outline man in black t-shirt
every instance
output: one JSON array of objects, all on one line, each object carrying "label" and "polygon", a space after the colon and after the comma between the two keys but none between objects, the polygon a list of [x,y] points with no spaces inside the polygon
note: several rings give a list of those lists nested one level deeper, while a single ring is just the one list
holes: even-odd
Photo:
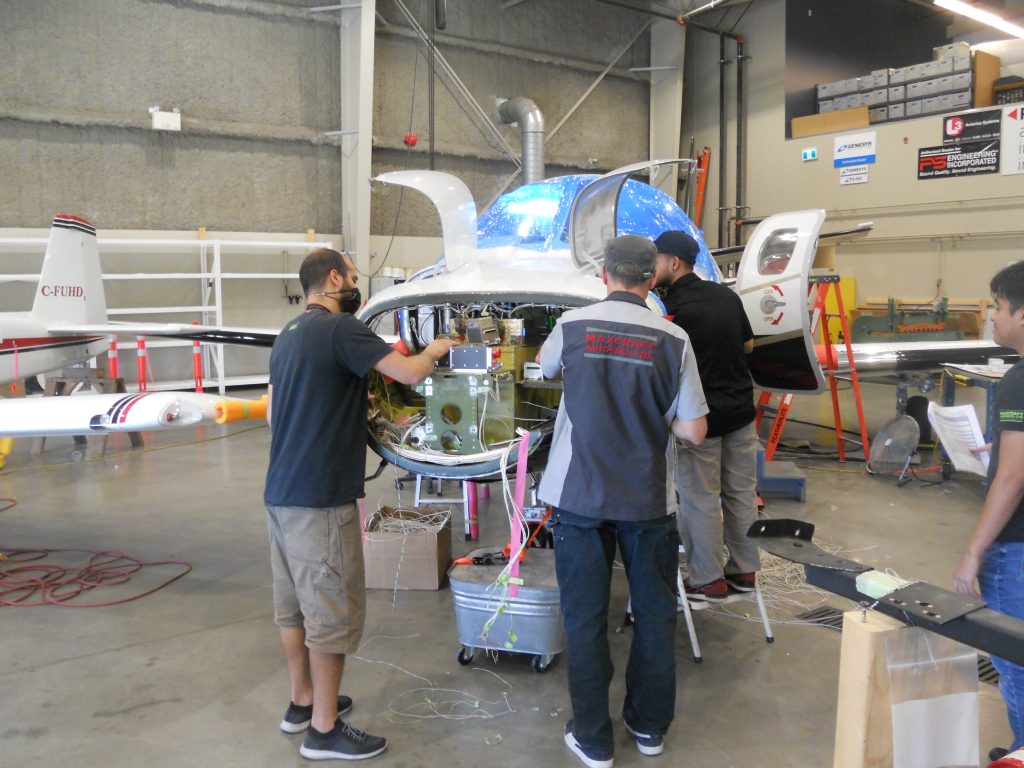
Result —
[{"label": "man in black t-shirt", "polygon": [[365,376],[372,368],[406,385],[423,380],[452,346],[447,339],[434,340],[420,355],[404,357],[343,308],[356,291],[357,273],[351,259],[327,248],[312,251],[300,267],[299,277],[308,302],[306,310],[283,328],[271,351],[268,417],[273,434],[264,495],[270,533],[275,622],[278,626],[290,679],[291,701],[279,728],[289,734],[308,730],[299,753],[310,759],[362,759],[384,752],[388,742],[353,727],[338,717],[352,706],[351,698],[338,695],[346,655],[356,650],[362,634],[365,610],[365,589],[360,525],[356,501],[364,496],[368,390]]},{"label": "man in black t-shirt", "polygon": [[[753,346],[753,334],[739,297],[727,287],[700,278],[693,271],[700,245],[691,237],[682,231],[667,231],[654,240],[657,251],[657,286],[668,288],[664,300],[668,317],[686,331],[692,343],[709,410],[707,437],[700,446],[678,444],[676,482],[679,495],[678,521],[681,538],[688,548],[689,576],[684,588],[693,608],[703,608],[710,602],[724,602],[732,597],[732,591],[753,592],[759,563],[758,546],[745,536],[757,515],[756,480],[756,452],[759,444],[753,422],[755,414],[752,382],[745,359]],[[723,543],[728,547],[729,559],[723,564]]]},{"label": "man in black t-shirt", "polygon": [[[977,579],[981,595],[990,608],[1024,620],[1024,361],[1016,363],[1004,376],[997,390],[994,407],[993,442],[982,450],[991,450],[986,499],[953,580],[955,592],[965,595],[977,595],[974,584]],[[1024,358],[1024,262],[1017,262],[996,274],[989,285],[996,304],[994,319],[994,339],[997,343],[1014,349]],[[999,686],[1005,701],[1013,734],[1012,752],[1024,747],[1024,667],[993,657],[992,661],[1001,676]],[[1006,750],[996,749],[989,754],[993,760],[1006,754]]]}]

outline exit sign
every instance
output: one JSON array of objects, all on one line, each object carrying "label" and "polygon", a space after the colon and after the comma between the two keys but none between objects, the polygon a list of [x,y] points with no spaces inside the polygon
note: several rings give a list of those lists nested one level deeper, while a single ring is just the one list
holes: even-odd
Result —
[{"label": "exit sign", "polygon": [[806,162],[809,161],[813,161],[818,159],[818,154],[816,148],[812,147],[813,148],[806,148],[802,150],[802,160]]}]

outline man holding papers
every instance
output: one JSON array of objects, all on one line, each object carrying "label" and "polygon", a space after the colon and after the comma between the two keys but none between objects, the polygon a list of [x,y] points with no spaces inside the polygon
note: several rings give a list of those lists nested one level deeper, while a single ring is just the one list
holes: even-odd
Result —
[{"label": "man holding papers", "polygon": [[[981,513],[967,544],[963,557],[954,574],[954,589],[962,595],[976,595],[975,580],[980,587],[981,595],[990,608],[1024,620],[1024,359],[1006,373],[996,394],[992,444],[984,449],[992,450],[988,473],[989,488]],[[989,285],[996,304],[994,319],[994,338],[997,343],[1016,349],[1024,358],[1024,262],[1018,262],[997,273]],[[1024,748],[1024,667],[993,657],[992,662],[1000,674],[1000,689],[1007,706],[1009,720],[1014,736],[1009,752]],[[994,760],[1006,753],[1001,748],[989,754]]]}]

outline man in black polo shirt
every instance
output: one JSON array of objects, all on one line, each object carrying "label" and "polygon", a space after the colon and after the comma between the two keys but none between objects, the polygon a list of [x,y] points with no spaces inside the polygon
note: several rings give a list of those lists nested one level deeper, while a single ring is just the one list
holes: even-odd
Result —
[{"label": "man in black polo shirt", "polygon": [[356,650],[362,634],[365,610],[365,590],[360,525],[356,501],[364,496],[368,391],[365,376],[372,368],[407,385],[423,380],[452,346],[448,339],[434,341],[419,356],[403,357],[343,308],[356,291],[357,273],[351,259],[327,248],[312,251],[300,267],[299,277],[308,302],[306,310],[283,328],[271,351],[268,417],[273,433],[264,495],[271,543],[274,610],[290,680],[291,702],[279,727],[286,733],[307,732],[299,753],[309,759],[360,759],[385,751],[387,740],[361,731],[338,718],[353,705],[350,697],[338,695],[346,654]]},{"label": "man in black polo shirt", "polygon": [[664,736],[674,716],[677,539],[675,527],[674,435],[698,443],[704,437],[706,406],[687,334],[649,309],[645,301],[653,282],[656,250],[648,239],[628,234],[611,240],[606,247],[602,274],[608,293],[606,300],[564,313],[541,349],[540,362],[545,378],[563,377],[564,394],[559,407],[547,468],[539,488],[539,497],[554,508],[555,561],[567,641],[566,658],[573,719],[564,726],[564,741],[588,768],[612,768],[615,741],[609,711],[609,686],[613,674],[607,627],[613,557],[618,543],[629,584],[636,624],[626,672],[626,693],[622,711],[623,723],[643,755],[662,753]]},{"label": "man in black polo shirt", "polygon": [[[752,382],[745,358],[752,349],[753,333],[739,297],[729,288],[700,278],[693,271],[700,245],[682,231],[667,231],[654,240],[657,251],[657,284],[668,288],[664,300],[667,314],[690,336],[709,408],[707,439],[699,446],[679,444],[676,481],[681,503],[677,520],[684,543],[688,542],[689,576],[685,588],[693,608],[730,599],[730,588],[744,592],[753,591],[759,563],[758,548],[745,534],[757,515],[756,482],[756,455],[758,440],[753,424],[755,413]],[[723,539],[730,557],[723,565]]]},{"label": "man in black polo shirt", "polygon": [[[989,608],[1024,620],[1024,262],[1017,262],[1003,269],[992,278],[990,288],[997,305],[993,319],[995,343],[1015,349],[1022,357],[1004,376],[997,389],[992,426],[994,441],[984,449],[991,450],[988,473],[988,489],[982,509],[953,578],[955,592],[969,596],[977,595],[976,581]],[[989,753],[989,760],[994,760],[1024,747],[1024,667],[994,656],[991,661],[1000,674],[999,687],[1007,707],[1014,742],[1009,749],[996,748]]]}]

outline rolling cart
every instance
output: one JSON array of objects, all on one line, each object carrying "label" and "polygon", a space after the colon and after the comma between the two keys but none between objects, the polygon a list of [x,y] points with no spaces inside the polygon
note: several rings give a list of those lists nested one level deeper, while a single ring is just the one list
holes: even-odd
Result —
[{"label": "rolling cart", "polygon": [[[500,607],[503,589],[492,586],[507,562],[453,565],[449,574],[461,647],[457,655],[458,663],[465,665],[471,663],[478,649],[529,654],[533,656],[532,667],[535,672],[545,672],[556,656],[565,649],[565,639],[554,560],[554,550],[530,548],[528,556],[520,563],[519,576],[523,581],[516,595],[506,597],[503,611],[498,615],[484,638],[484,626]],[[471,551],[469,558],[485,559],[488,555],[488,549]]]}]

